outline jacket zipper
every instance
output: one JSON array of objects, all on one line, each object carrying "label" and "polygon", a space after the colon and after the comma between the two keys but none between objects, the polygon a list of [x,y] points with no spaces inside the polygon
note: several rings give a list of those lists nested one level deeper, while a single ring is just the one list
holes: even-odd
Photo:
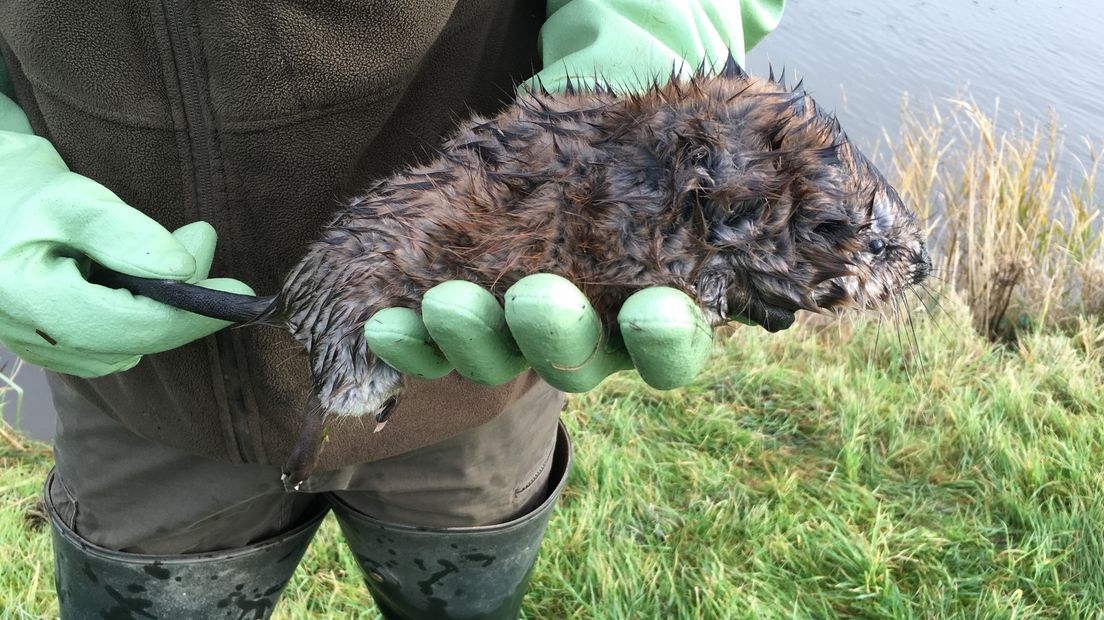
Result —
[{"label": "jacket zipper", "polygon": [[[190,29],[193,24],[192,7],[184,0],[162,0],[169,43],[175,62],[177,79],[192,159],[195,199],[200,219],[213,223],[224,220],[214,188],[215,164],[215,149],[213,142],[215,128],[211,118],[209,106],[204,96]],[[226,396],[226,406],[233,433],[233,441],[242,462],[256,462],[256,456],[252,447],[242,392],[243,388],[232,338],[222,332],[210,338],[221,369],[221,377],[213,375],[213,380],[222,382],[214,388],[223,390]]]},{"label": "jacket zipper", "polygon": [[179,0],[164,0],[170,44],[176,61],[177,74],[195,171],[194,176],[197,206],[201,217],[206,220],[217,219],[212,202],[212,179],[213,173],[211,135],[211,126],[200,94],[199,79],[188,29],[191,19],[186,9]]}]

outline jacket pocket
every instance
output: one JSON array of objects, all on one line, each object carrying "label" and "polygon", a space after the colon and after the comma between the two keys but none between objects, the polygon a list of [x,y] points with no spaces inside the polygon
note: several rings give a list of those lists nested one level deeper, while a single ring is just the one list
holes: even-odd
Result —
[{"label": "jacket pocket", "polygon": [[556,446],[555,436],[545,455],[537,464],[535,468],[528,474],[514,490],[515,497],[519,497],[528,491],[539,481],[546,479],[545,474],[550,466]]},{"label": "jacket pocket", "polygon": [[59,517],[63,524],[76,533],[76,524],[78,513],[78,503],[71,492],[61,479],[55,467],[47,476],[46,489],[47,500]]},{"label": "jacket pocket", "polygon": [[168,127],[171,122],[163,81],[160,52],[155,35],[155,24],[147,2],[143,0],[118,0],[109,3],[91,2],[24,0],[11,0],[1,3],[0,36],[8,46],[36,92],[44,93],[93,116],[131,125],[149,127]]}]

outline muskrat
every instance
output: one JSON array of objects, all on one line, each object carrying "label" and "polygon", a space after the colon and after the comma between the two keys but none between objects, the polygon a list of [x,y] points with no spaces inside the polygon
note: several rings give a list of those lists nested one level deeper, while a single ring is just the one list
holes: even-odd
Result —
[{"label": "muskrat", "polygon": [[[309,427],[318,435],[323,415],[370,415],[392,406],[403,385],[403,376],[369,351],[362,326],[379,310],[390,307],[418,308],[425,291],[446,280],[466,280],[485,286],[501,301],[506,290],[525,275],[553,272],[581,288],[608,330],[617,330],[616,312],[628,295],[649,286],[678,288],[695,300],[715,327],[739,314],[773,331],[789,326],[798,310],[817,312],[879,305],[928,276],[930,262],[917,220],[876,168],[848,141],[835,117],[821,111],[800,84],[787,88],[783,79],[751,77],[730,56],[722,67],[657,83],[642,93],[622,95],[601,81],[570,84],[561,95],[531,87],[494,118],[474,117],[462,123],[432,161],[395,174],[348,202],[292,271],[271,305],[265,297],[245,313],[266,309],[258,321],[286,327],[309,352],[314,380],[310,407],[317,412]],[[306,477],[318,437],[303,440],[294,457],[292,481]]]}]

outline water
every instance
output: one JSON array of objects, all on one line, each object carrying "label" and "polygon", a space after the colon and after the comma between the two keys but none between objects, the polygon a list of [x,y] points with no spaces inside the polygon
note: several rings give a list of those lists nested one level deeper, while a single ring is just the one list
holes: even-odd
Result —
[{"label": "water", "polygon": [[[53,437],[55,419],[53,406],[43,372],[36,367],[24,365],[15,376],[15,381],[24,393],[21,409],[17,410],[17,394],[10,390],[0,395],[4,418],[14,425],[18,424],[24,432],[38,439],[48,440]],[[12,370],[17,360],[11,353],[0,348],[0,369]],[[0,382],[0,390],[4,389],[4,384]]]},{"label": "water", "polygon": [[1021,0],[912,0],[901,2],[871,2],[864,0],[793,0],[788,5],[780,27],[748,55],[748,70],[765,75],[769,61],[777,68],[783,65],[803,76],[808,89],[820,105],[836,112],[849,136],[866,152],[871,152],[885,129],[891,137],[897,135],[899,110],[903,94],[908,93],[910,101],[922,106],[961,93],[965,87],[982,109],[991,112],[1000,100],[1000,125],[1007,129],[1015,123],[1013,112],[1021,112],[1026,123],[1046,122],[1050,108],[1056,112],[1069,149],[1060,164],[1077,169],[1074,158],[1088,155],[1082,136],[1101,144],[1104,111],[1098,79],[1104,63],[1104,4],[1096,0],[1025,1]]},{"label": "water", "polygon": [[[1096,0],[1062,0],[1055,2],[1015,0],[928,0],[897,2],[871,2],[867,0],[791,0],[780,28],[749,55],[748,69],[765,75],[768,61],[800,74],[820,105],[836,111],[849,135],[865,152],[871,152],[886,128],[891,136],[897,134],[900,99],[907,91],[913,101],[922,102],[953,96],[967,85],[975,100],[989,111],[998,97],[1005,127],[1013,122],[1012,111],[1022,112],[1026,121],[1045,121],[1051,108],[1056,111],[1070,148],[1062,164],[1072,165],[1073,158],[1088,152],[1078,138],[1086,135],[1099,144],[1102,140],[1100,124],[1104,119],[1099,77],[1104,61],[1104,4]],[[22,416],[23,427],[35,437],[50,438],[53,427],[53,412],[41,372],[26,366],[17,379],[27,393]],[[6,407],[5,416],[11,416],[13,407]]]}]

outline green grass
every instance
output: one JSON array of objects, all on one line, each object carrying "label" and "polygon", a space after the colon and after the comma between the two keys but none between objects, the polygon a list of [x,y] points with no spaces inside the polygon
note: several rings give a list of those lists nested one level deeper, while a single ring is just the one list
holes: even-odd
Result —
[{"label": "green grass", "polygon": [[[1104,251],[1093,180],[1104,149],[1094,145],[1078,184],[1059,184],[1056,125],[998,133],[992,119],[966,100],[924,116],[905,110],[904,133],[893,144],[893,183],[929,223],[941,280],[961,293],[942,299],[934,321],[918,312],[916,329],[875,320],[811,322],[777,335],[746,327],[718,340],[713,367],[687,389],[656,393],[628,374],[611,378],[597,391],[574,398],[565,418],[574,438],[577,456],[569,484],[551,523],[526,604],[526,618],[1104,618]],[[7,565],[0,573],[0,618],[55,617],[49,539],[37,501],[50,458],[41,448],[0,432],[0,537]],[[278,618],[376,618],[351,557],[328,520],[287,590]]]},{"label": "green grass", "polygon": [[[651,391],[629,376],[615,376],[594,393],[574,398],[565,418],[575,439],[576,459],[569,484],[550,526],[526,605],[526,618],[932,618],[1094,618],[1104,606],[1104,361],[1104,330],[1088,323],[1067,335],[1023,334],[1013,346],[991,344],[971,327],[970,312],[954,298],[945,298],[936,321],[917,313],[917,350],[887,322],[879,335],[876,320],[811,325],[774,335],[744,327],[719,341],[712,368],[689,388],[668,392]],[[55,615],[47,530],[35,516],[37,496],[49,463],[45,455],[9,448],[0,461],[0,533],[8,569],[0,572],[0,606],[6,617],[47,617]],[[372,618],[376,615],[359,582],[355,564],[328,521],[290,585],[277,618]]]}]

